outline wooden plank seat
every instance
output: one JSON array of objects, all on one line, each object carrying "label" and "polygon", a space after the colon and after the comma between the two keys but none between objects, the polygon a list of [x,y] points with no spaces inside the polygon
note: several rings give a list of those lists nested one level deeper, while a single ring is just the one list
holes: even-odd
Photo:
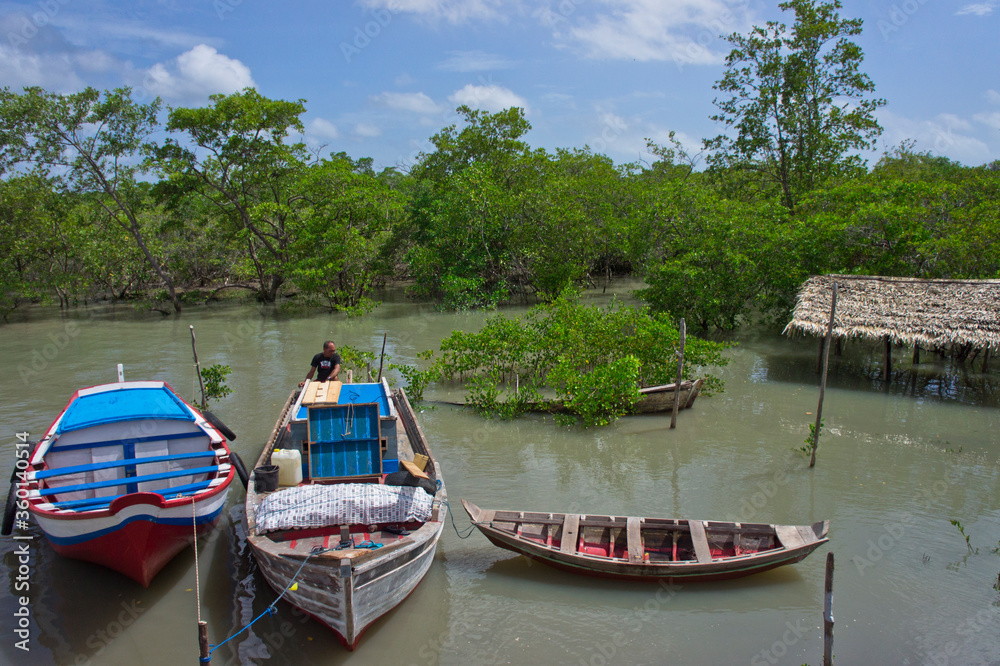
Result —
[{"label": "wooden plank seat", "polygon": [[712,558],[703,521],[695,520],[688,521],[697,560],[700,563],[708,563],[712,562]]},{"label": "wooden plank seat", "polygon": [[39,496],[43,496],[113,487],[118,486],[143,483],[199,474],[209,474],[217,472],[221,474],[228,473],[230,468],[229,464],[209,466],[155,474],[127,477],[116,479],[105,480],[82,484],[46,488],[38,491]]},{"label": "wooden plank seat", "polygon": [[627,517],[627,541],[628,561],[634,563],[643,561],[644,549],[641,539],[641,532],[640,527],[641,519],[637,517]]},{"label": "wooden plank seat", "polygon": [[[72,500],[50,503],[50,507],[65,510],[71,509],[94,510],[107,508],[113,501],[130,493],[120,495],[100,497],[81,500]],[[191,484],[187,484],[155,492],[166,499],[170,499],[188,494],[192,494],[209,487],[214,483],[218,483],[223,480],[219,479],[213,479]]]},{"label": "wooden plank seat", "polygon": [[560,547],[560,552],[575,554],[577,550],[578,533],[580,518],[580,514],[567,514],[564,519]]},{"label": "wooden plank seat", "polygon": [[215,457],[225,451],[217,450],[157,456],[126,458],[121,460],[101,462],[57,468],[28,473],[28,480],[34,479],[39,480],[53,477],[85,472],[156,463],[190,459]]}]

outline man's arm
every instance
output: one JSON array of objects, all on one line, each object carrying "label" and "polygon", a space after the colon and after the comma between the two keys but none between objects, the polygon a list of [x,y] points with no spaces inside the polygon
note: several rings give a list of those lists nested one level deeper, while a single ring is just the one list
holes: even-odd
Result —
[{"label": "man's arm", "polygon": [[341,367],[340,363],[336,363],[333,368],[333,370],[329,378],[329,381],[338,381],[338,378]]},{"label": "man's arm", "polygon": [[316,366],[312,366],[306,376],[305,380],[299,383],[299,386],[302,387],[306,381],[311,380],[316,370]]}]

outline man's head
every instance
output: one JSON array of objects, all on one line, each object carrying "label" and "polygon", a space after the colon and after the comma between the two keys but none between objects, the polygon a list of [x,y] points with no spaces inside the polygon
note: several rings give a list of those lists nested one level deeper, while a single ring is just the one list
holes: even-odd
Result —
[{"label": "man's head", "polygon": [[325,341],[323,347],[323,353],[327,358],[332,357],[336,350],[336,344],[332,341]]}]

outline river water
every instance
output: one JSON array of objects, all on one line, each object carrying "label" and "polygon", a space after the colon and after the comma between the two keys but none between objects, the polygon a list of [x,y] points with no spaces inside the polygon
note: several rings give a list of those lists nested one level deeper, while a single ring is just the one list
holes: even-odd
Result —
[{"label": "river water", "polygon": [[[409,599],[367,631],[356,653],[345,652],[331,632],[284,604],[214,652],[213,663],[352,664],[803,664],[821,664],[825,553],[835,552],[835,657],[842,664],[1000,664],[1000,479],[999,376],[932,360],[911,371],[907,357],[888,386],[880,380],[879,355],[855,343],[833,362],[823,410],[825,425],[814,470],[799,449],[818,406],[817,341],[752,330],[737,337],[724,370],[725,393],[701,397],[670,432],[668,416],[631,417],[602,430],[559,427],[548,417],[493,422],[436,401],[455,397],[442,387],[430,387],[420,408],[423,428],[442,466],[459,529],[469,525],[458,498],[491,508],[807,524],[829,518],[831,542],[797,565],[734,581],[673,587],[571,576],[494,547],[477,533],[461,540],[449,524],[429,574]],[[124,363],[126,379],[165,379],[189,401],[196,393],[189,326],[195,326],[202,365],[229,364],[232,395],[213,405],[213,411],[239,435],[233,446],[247,462],[255,459],[286,397],[326,338],[378,352],[387,331],[387,353],[397,361],[411,361],[456,328],[475,330],[486,319],[483,313],[439,313],[396,297],[365,318],[283,312],[243,305],[192,307],[179,318],[135,314],[126,308],[32,313],[28,319],[0,325],[0,479],[11,473],[18,431],[40,436],[76,388],[116,380],[116,363]],[[35,525],[15,533],[33,540],[0,539],[7,584],[0,594],[0,654],[6,664],[194,664],[197,660],[195,555],[191,548],[171,562],[147,589],[111,571],[54,556]],[[218,530],[199,542],[201,615],[215,645],[260,616],[275,597],[254,564],[242,534],[242,490],[234,488]],[[15,646],[22,596],[30,612],[28,653]],[[29,573],[20,576],[17,548],[28,550]]]}]

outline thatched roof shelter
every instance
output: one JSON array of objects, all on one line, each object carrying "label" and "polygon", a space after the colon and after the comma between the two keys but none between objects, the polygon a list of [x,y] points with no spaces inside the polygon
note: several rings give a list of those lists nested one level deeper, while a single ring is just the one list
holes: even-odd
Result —
[{"label": "thatched roof shelter", "polygon": [[887,339],[902,345],[916,344],[925,349],[950,345],[970,345],[974,348],[1000,350],[1000,280],[931,280],[866,276],[826,275],[810,278],[800,288],[792,320],[785,328],[785,333],[803,332],[819,336],[825,336],[829,322],[833,283],[839,285],[833,336],[846,338]]}]

